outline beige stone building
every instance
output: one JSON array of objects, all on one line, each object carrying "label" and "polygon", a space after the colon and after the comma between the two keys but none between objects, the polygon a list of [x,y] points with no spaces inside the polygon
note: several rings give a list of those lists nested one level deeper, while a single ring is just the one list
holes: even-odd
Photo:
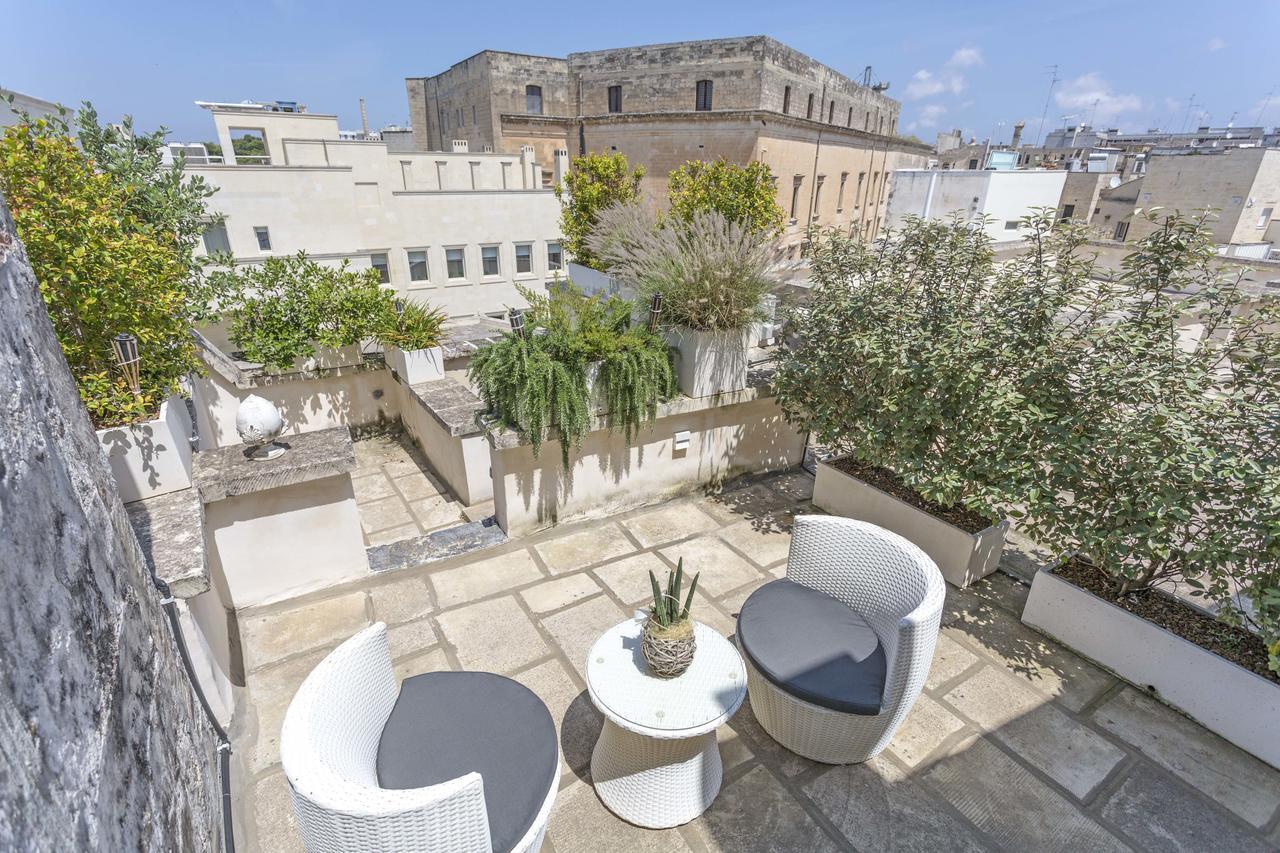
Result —
[{"label": "beige stone building", "polygon": [[453,139],[466,139],[471,146],[507,153],[531,144],[539,162],[549,162],[560,148],[576,153],[618,151],[645,168],[644,194],[661,205],[669,172],[689,160],[764,161],[777,178],[777,200],[789,217],[784,241],[794,252],[810,224],[873,235],[882,227],[889,171],[926,166],[930,148],[897,136],[900,104],[884,94],[884,87],[863,85],[767,36],[756,36],[573,53],[563,60],[485,50],[437,75],[405,81],[418,150],[447,150]]}]

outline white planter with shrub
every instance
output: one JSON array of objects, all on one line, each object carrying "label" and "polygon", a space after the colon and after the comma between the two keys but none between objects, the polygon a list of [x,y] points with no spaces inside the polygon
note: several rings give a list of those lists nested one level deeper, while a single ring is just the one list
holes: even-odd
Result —
[{"label": "white planter with shrub", "polygon": [[826,463],[819,461],[817,467],[813,496],[814,505],[832,514],[867,521],[899,534],[916,544],[934,560],[948,583],[963,588],[994,572],[1002,555],[1009,521],[1002,521],[976,533],[970,533]]},{"label": "white planter with shrub", "polygon": [[126,503],[187,488],[191,486],[192,454],[190,439],[193,425],[184,399],[175,395],[164,401],[156,418],[145,422],[96,430],[122,500]]},{"label": "white planter with shrub", "polygon": [[385,358],[387,364],[405,384],[411,385],[443,379],[445,375],[443,350],[438,346],[423,349],[403,350],[393,345],[386,345],[385,350]]},{"label": "white planter with shrub", "polygon": [[748,359],[747,354],[751,337],[751,328],[711,332],[678,327],[667,332],[667,342],[677,350],[676,368],[680,390],[689,397],[704,397],[741,390],[747,386]]},{"label": "white planter with shrub", "polygon": [[1185,713],[1210,730],[1271,765],[1280,769],[1280,685],[1205,649],[1058,576],[1051,568],[1041,568],[1035,575],[1021,621],[1055,639]]}]

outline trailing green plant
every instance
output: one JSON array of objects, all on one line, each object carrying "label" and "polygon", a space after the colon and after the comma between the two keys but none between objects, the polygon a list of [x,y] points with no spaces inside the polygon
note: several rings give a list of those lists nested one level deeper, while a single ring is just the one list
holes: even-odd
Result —
[{"label": "trailing green plant", "polygon": [[626,156],[620,153],[600,154],[593,153],[572,158],[570,171],[565,177],[564,186],[557,185],[555,191],[561,206],[561,230],[564,246],[575,262],[602,271],[606,269],[588,247],[587,238],[596,229],[599,212],[614,204],[634,202],[639,196],[639,185],[645,173],[644,167],[630,168]]},{"label": "trailing green plant", "polygon": [[660,628],[668,628],[689,618],[693,598],[700,573],[694,575],[689,585],[688,592],[681,607],[681,596],[683,580],[683,559],[679,558],[676,570],[668,572],[666,587],[664,593],[653,571],[649,571],[653,597],[653,603],[650,609],[650,619]]},{"label": "trailing green plant", "polygon": [[618,204],[601,212],[596,230],[586,239],[589,248],[611,274],[633,285],[645,304],[657,293],[663,297],[663,323],[712,332],[744,329],[761,317],[761,301],[774,284],[768,272],[776,256],[771,237],[745,222],[732,221],[716,210],[694,210],[686,216],[661,219],[640,204]]},{"label": "trailing green plant", "polygon": [[268,258],[260,264],[218,270],[210,274],[224,299],[220,312],[229,325],[229,338],[250,360],[281,370],[290,370],[297,359],[314,355],[316,346],[338,348],[355,344],[384,330],[389,316],[394,316],[393,293],[381,287],[377,270],[350,270],[346,261],[336,267],[319,264],[302,252],[292,256]]},{"label": "trailing green plant", "polygon": [[443,326],[448,319],[446,314],[438,308],[427,306],[417,302],[406,302],[398,317],[394,309],[390,313],[383,312],[376,338],[383,344],[394,346],[405,351],[428,349],[439,345]]},{"label": "trailing green plant", "polygon": [[775,237],[782,233],[786,215],[778,203],[775,177],[766,163],[757,160],[742,166],[720,159],[713,161],[689,161],[671,172],[668,179],[670,210],[672,216],[689,220],[696,212],[717,211],[730,221],[741,223],[764,235]]},{"label": "trailing green plant", "polygon": [[[60,345],[94,425],[102,428],[153,418],[165,398],[178,391],[181,380],[199,367],[189,323],[195,309],[189,287],[191,272],[175,239],[151,222],[139,218],[137,197],[146,181],[131,185],[98,168],[71,136],[64,118],[35,118],[25,117],[5,130],[0,141],[0,183],[31,262]],[[111,339],[122,332],[138,339],[140,388],[135,395],[116,366]]]}]

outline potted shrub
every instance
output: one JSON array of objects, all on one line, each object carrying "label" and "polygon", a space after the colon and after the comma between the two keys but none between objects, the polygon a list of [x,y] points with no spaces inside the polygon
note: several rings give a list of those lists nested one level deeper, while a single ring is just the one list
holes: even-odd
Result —
[{"label": "potted shrub", "polygon": [[747,356],[753,323],[762,318],[761,304],[773,283],[768,273],[774,255],[770,236],[747,222],[730,220],[718,211],[693,211],[687,218],[674,216],[659,221],[640,204],[613,205],[600,214],[597,230],[586,240],[594,255],[606,264],[610,274],[631,284],[645,304],[656,294],[662,296],[662,323],[669,343],[678,350],[677,369],[681,391],[689,396],[701,397],[743,389],[747,383]]},{"label": "potted shrub", "polygon": [[199,267],[191,250],[200,233],[203,201],[211,192],[198,180],[184,180],[180,166],[164,167],[159,161],[164,132],[135,136],[127,117],[121,130],[101,128],[90,104],[81,114],[78,141],[61,118],[23,119],[5,130],[0,143],[0,182],[39,283],[53,326],[125,502],[189,487],[191,464],[191,424],[185,402],[178,396],[184,378],[199,366],[189,327],[207,309]]},{"label": "potted shrub", "polygon": [[442,311],[413,302],[398,303],[394,316],[384,319],[384,327],[378,334],[379,341],[384,344],[387,364],[405,384],[412,385],[444,378],[444,360],[440,342],[441,332],[446,316]]},{"label": "potted shrub", "polygon": [[[1055,355],[1067,366],[1069,403],[1058,410],[1036,446],[1044,482],[1027,506],[1027,532],[1070,557],[1043,568],[1035,577],[1022,619],[1156,695],[1241,747],[1279,768],[1280,662],[1275,654],[1280,575],[1280,305],[1252,304],[1240,288],[1242,273],[1221,273],[1203,220],[1169,216],[1127,257],[1121,274],[1095,288],[1089,317],[1061,324]],[[1205,611],[1161,589],[1178,583],[1214,609]],[[1178,333],[1188,320],[1203,326],[1203,333],[1190,343]]]},{"label": "potted shrub", "polygon": [[683,564],[682,558],[674,571],[669,571],[664,592],[653,572],[649,572],[653,594],[653,601],[643,631],[641,649],[650,673],[660,678],[674,678],[683,674],[692,663],[696,650],[694,623],[689,614],[698,578],[695,573],[682,604]]}]

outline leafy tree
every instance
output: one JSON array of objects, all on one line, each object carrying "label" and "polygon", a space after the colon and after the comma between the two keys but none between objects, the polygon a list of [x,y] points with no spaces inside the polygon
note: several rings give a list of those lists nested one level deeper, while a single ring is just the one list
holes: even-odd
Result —
[{"label": "leafy tree", "polygon": [[[61,346],[93,422],[101,428],[152,418],[165,398],[178,390],[180,380],[198,367],[190,327],[191,306],[188,285],[191,272],[174,235],[155,228],[153,220],[143,218],[139,196],[147,194],[145,182],[129,183],[110,171],[99,171],[71,137],[64,119],[25,119],[6,129],[0,143],[0,183],[29,256]],[[116,367],[110,339],[120,332],[137,336],[140,356],[140,393],[135,396]]]},{"label": "leafy tree", "polygon": [[223,156],[223,149],[219,143],[211,141],[202,142],[207,152],[210,156]]},{"label": "leafy tree", "polygon": [[776,200],[777,190],[772,172],[765,163],[757,161],[741,166],[719,159],[713,162],[689,161],[669,174],[669,200],[672,215],[688,220],[698,211],[716,211],[732,222],[738,222],[771,238],[781,233],[785,220],[785,213]]},{"label": "leafy tree", "polygon": [[561,205],[561,230],[565,247],[577,263],[603,271],[600,260],[594,256],[587,244],[587,238],[595,229],[599,213],[612,204],[632,202],[638,198],[640,182],[645,173],[644,167],[629,168],[627,159],[622,153],[610,154],[591,154],[573,158],[571,171],[565,178],[565,187],[556,186],[556,193]]},{"label": "leafy tree", "polygon": [[232,139],[232,149],[237,157],[254,158],[264,158],[267,154],[266,142],[262,136],[253,134],[245,134]]}]

